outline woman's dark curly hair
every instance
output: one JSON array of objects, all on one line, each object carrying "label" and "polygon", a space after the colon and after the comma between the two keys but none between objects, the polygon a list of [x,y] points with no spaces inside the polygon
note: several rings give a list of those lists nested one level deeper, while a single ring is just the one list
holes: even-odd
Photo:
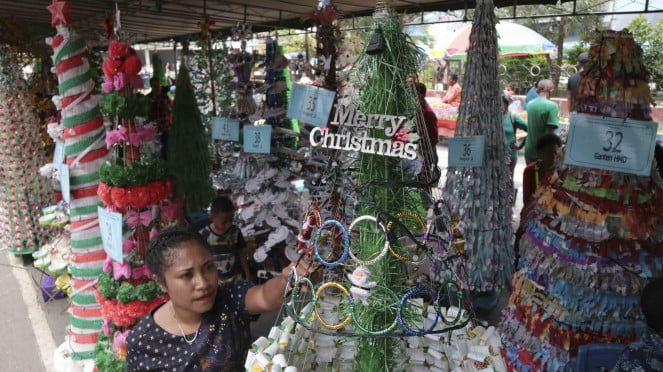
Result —
[{"label": "woman's dark curly hair", "polygon": [[210,249],[208,244],[199,234],[178,228],[169,228],[159,233],[156,238],[149,243],[145,258],[145,263],[152,274],[156,275],[159,281],[164,282],[163,272],[172,264],[172,257],[175,250],[179,248],[180,244],[192,241],[197,242],[203,247],[209,251]]}]

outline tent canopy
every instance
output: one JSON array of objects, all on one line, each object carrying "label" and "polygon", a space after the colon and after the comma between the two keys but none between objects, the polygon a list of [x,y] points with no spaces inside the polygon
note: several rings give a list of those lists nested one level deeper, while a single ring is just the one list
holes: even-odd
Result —
[{"label": "tent canopy", "polygon": [[[502,21],[496,25],[498,36],[499,57],[507,57],[548,54],[552,57],[556,56],[557,50],[556,45],[535,31],[525,26],[515,23]],[[466,25],[451,35],[440,45],[435,48],[431,53],[431,57],[459,60],[464,60],[467,56],[466,52],[469,46],[469,39],[472,25]]]},{"label": "tent canopy", "polygon": [[[72,0],[71,17],[78,32],[94,45],[107,45],[103,27],[105,15],[115,12],[116,4],[121,13],[121,24],[127,41],[134,43],[167,40],[197,33],[199,29],[197,23],[207,16],[216,22],[213,28],[221,30],[229,30],[239,22],[246,22],[252,25],[254,31],[265,31],[287,28],[303,28],[310,24],[305,24],[300,21],[301,16],[314,10],[319,2],[315,0],[226,0],[220,1],[190,0]],[[51,15],[46,8],[52,0],[27,0],[17,1],[1,0],[0,5],[0,41],[4,31],[14,29],[7,24],[21,25],[23,32],[31,37],[33,41],[41,41],[55,33],[51,25]],[[392,0],[390,6],[400,12],[415,13],[425,11],[445,11],[475,8],[475,0]],[[357,0],[341,0],[333,2],[346,17],[371,15],[375,7],[375,1]],[[497,7],[532,4],[555,4],[557,0],[493,0]]]}]

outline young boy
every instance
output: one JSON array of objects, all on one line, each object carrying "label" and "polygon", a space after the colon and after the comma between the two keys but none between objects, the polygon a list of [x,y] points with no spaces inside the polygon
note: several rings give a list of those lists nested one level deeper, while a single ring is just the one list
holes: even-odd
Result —
[{"label": "young boy", "polygon": [[212,203],[210,213],[210,224],[199,231],[199,234],[207,241],[211,248],[217,267],[219,281],[225,283],[232,281],[243,272],[245,280],[251,282],[252,280],[247,259],[246,244],[242,234],[239,228],[233,224],[233,217],[235,210],[233,203],[228,196],[222,196],[216,198]]}]

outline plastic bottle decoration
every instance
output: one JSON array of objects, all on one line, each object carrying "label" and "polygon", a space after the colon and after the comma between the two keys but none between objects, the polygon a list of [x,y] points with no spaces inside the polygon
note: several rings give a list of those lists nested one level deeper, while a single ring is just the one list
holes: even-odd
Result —
[{"label": "plastic bottle decoration", "polygon": [[16,57],[8,46],[0,44],[0,175],[0,207],[0,246],[18,255],[34,253],[47,240],[52,230],[39,224],[41,209],[54,201],[52,189],[43,178],[39,176],[39,169],[45,161],[45,155],[40,139],[37,121],[30,104],[26,82],[22,78]]}]

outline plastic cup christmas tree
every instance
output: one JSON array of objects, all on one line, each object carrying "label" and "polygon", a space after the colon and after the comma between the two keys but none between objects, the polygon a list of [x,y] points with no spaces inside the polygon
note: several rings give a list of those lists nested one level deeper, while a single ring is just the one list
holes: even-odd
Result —
[{"label": "plastic cup christmas tree", "polygon": [[49,237],[50,229],[40,225],[38,221],[42,208],[54,202],[52,190],[44,178],[39,176],[39,168],[45,163],[45,156],[39,134],[39,125],[30,105],[26,83],[22,78],[22,72],[18,65],[16,57],[8,46],[0,45],[0,175],[0,190],[0,245],[11,252],[18,254],[26,254],[36,251]]}]

